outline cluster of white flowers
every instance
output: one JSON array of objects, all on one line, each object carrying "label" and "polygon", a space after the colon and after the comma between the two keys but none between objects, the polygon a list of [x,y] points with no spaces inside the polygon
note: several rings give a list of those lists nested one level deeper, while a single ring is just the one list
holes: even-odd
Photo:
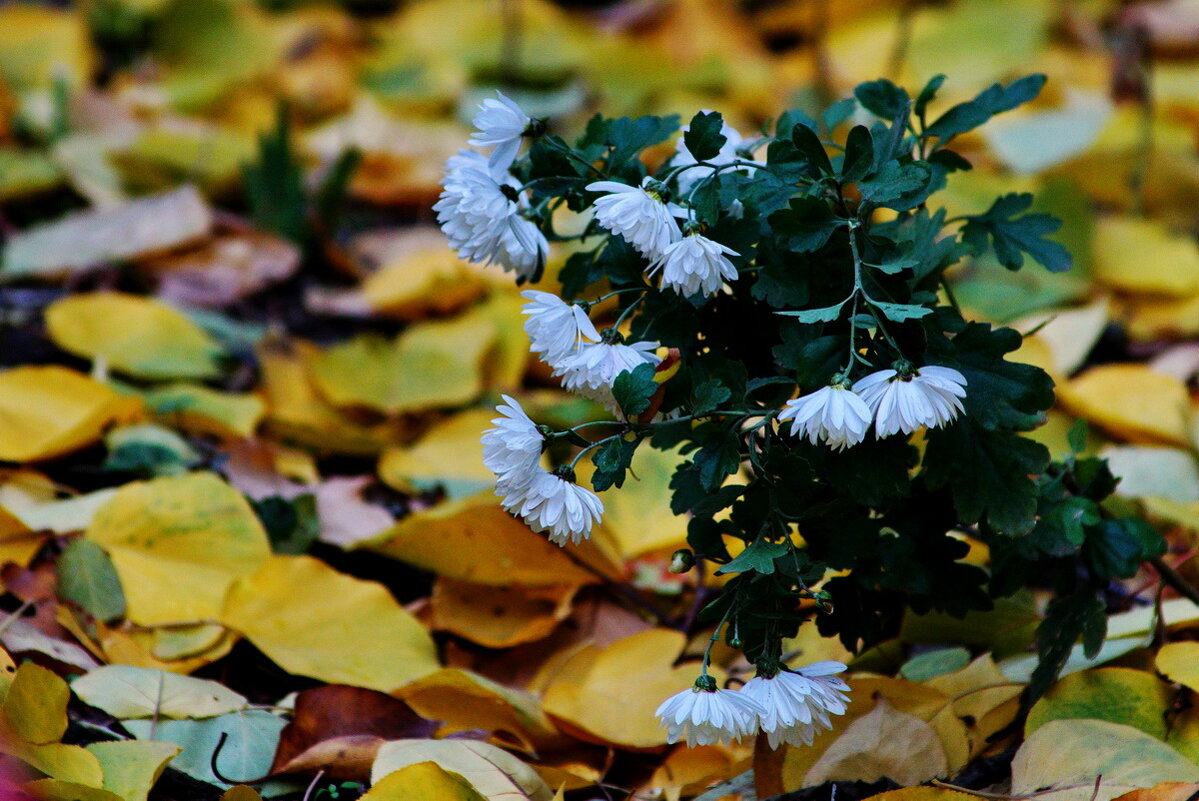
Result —
[{"label": "cluster of white flowers", "polygon": [[739,273],[726,256],[739,256],[737,252],[693,231],[684,236],[675,218],[688,216],[688,212],[676,204],[664,202],[660,193],[658,182],[647,176],[639,188],[612,181],[599,181],[588,184],[587,190],[608,193],[595,200],[595,218],[605,229],[624,238],[632,247],[652,262],[648,274],[662,273],[662,287],[686,296],[702,293],[708,295],[716,293],[726,280],[735,280]]},{"label": "cluster of white flowers", "polygon": [[[520,183],[509,173],[524,138],[539,125],[503,94],[484,100],[473,120],[476,130],[469,142],[473,146],[493,148],[489,158],[476,151],[463,151],[448,160],[441,194],[434,208],[439,223],[461,258],[482,264],[498,263],[524,281],[536,276],[548,256],[548,241],[538,227],[524,215],[529,206]],[[600,226],[622,237],[652,263],[649,275],[661,272],[662,286],[685,296],[718,293],[724,282],[737,279],[738,272],[728,257],[739,254],[693,230],[685,237],[677,218],[688,219],[689,211],[663,199],[661,184],[647,176],[638,187],[607,179],[590,183],[586,189],[603,194],[595,201],[593,213]],[[727,124],[723,130],[726,140],[718,156],[700,165],[680,137],[673,165],[683,167],[675,181],[684,195],[721,165],[732,164],[743,139]]]},{"label": "cluster of white flowers", "polygon": [[495,147],[489,159],[475,151],[462,151],[449,159],[442,183],[443,190],[434,208],[440,226],[461,258],[483,264],[498,263],[524,281],[536,275],[548,256],[548,240],[535,224],[523,215],[528,205],[520,184],[508,171],[519,150],[522,138],[532,121],[509,99],[500,94],[499,100],[486,99],[474,120],[477,130],[470,144]]},{"label": "cluster of white flowers", "polygon": [[564,388],[603,404],[613,411],[619,411],[612,393],[613,382],[619,374],[645,363],[657,366],[661,361],[654,351],[659,347],[658,342],[608,342],[594,327],[581,305],[569,304],[554,294],[527,289],[521,295],[531,301],[522,308],[526,315],[525,330],[531,341],[531,350],[536,353],[552,368],[554,376],[560,377]]},{"label": "cluster of white flowers", "polygon": [[813,393],[788,401],[778,416],[779,421],[792,420],[791,436],[806,437],[814,444],[821,440],[838,451],[856,445],[864,439],[873,422],[876,435],[880,438],[901,432],[907,435],[922,427],[940,427],[952,421],[964,410],[961,400],[966,394],[967,379],[957,370],[940,366],[924,366],[905,375],[894,369],[877,371],[860,379],[850,387],[846,382],[836,382]]},{"label": "cluster of white flowers", "polygon": [[710,676],[701,676],[693,687],[668,698],[655,713],[666,728],[669,743],[685,739],[689,746],[727,743],[760,732],[766,734],[772,749],[784,742],[794,745],[811,744],[819,728],[831,729],[830,714],[843,714],[847,707],[849,686],[836,675],[846,670],[846,664],[826,660],[792,671],[784,669],[771,676],[759,675],[747,682],[740,691],[717,689]]},{"label": "cluster of white flowers", "polygon": [[542,468],[540,460],[545,437],[516,400],[506,395],[497,410],[502,415],[492,421],[495,427],[486,431],[482,438],[484,463],[497,477],[496,494],[502,498],[502,505],[508,511],[519,516],[536,531],[547,533],[550,540],[560,545],[570,542],[576,543],[589,537],[594,523],[603,515],[603,503],[594,493],[576,484],[569,469],[551,472]]}]

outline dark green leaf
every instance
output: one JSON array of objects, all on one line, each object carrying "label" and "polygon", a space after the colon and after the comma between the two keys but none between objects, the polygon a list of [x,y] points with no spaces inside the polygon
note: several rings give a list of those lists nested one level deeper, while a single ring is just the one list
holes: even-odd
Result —
[{"label": "dark green leaf", "polygon": [[1047,609],[1046,615],[1037,631],[1038,664],[1022,699],[1022,708],[1028,708],[1052,686],[1066,662],[1076,642],[1082,636],[1086,655],[1092,657],[1097,654],[1106,633],[1107,624],[1104,604],[1093,587],[1085,587],[1076,593],[1052,600]]},{"label": "dark green leaf", "polygon": [[652,364],[644,363],[629,371],[625,371],[618,375],[613,383],[613,396],[626,418],[633,417],[640,414],[649,408],[651,398],[660,386],[654,380],[655,368]]},{"label": "dark green leaf", "polygon": [[957,135],[971,130],[987,122],[992,116],[1015,108],[1036,97],[1046,82],[1046,75],[1034,74],[1016,80],[1004,87],[997,83],[982,92],[972,100],[956,105],[950,109],[925,130],[926,136],[936,136],[942,144]]},{"label": "dark green leaf", "polygon": [[705,381],[696,386],[693,391],[694,400],[692,413],[699,415],[706,414],[719,407],[719,405],[729,400],[732,392],[717,379],[713,378]]},{"label": "dark green leaf", "polygon": [[931,308],[925,306],[882,302],[870,300],[871,304],[880,311],[889,319],[895,322],[903,322],[914,319],[918,319],[932,312]]},{"label": "dark green leaf", "polygon": [[775,560],[789,552],[793,546],[789,540],[771,541],[762,536],[755,540],[731,561],[716,570],[716,574],[725,574],[752,571],[765,575],[769,575],[775,572]]},{"label": "dark green leaf", "polygon": [[597,450],[593,458],[593,463],[596,469],[592,477],[592,484],[595,492],[602,492],[613,486],[621,487],[634,454],[641,440],[637,439],[626,440],[622,436],[611,440]]},{"label": "dark green leaf", "polygon": [[275,129],[259,136],[259,158],[256,164],[243,166],[243,179],[246,196],[254,219],[261,227],[274,232],[302,246],[309,244],[308,201],[304,186],[304,170],[292,146],[290,116],[286,104],[280,104]]},{"label": "dark green leaf", "polygon": [[833,170],[831,162],[819,137],[815,131],[805,125],[796,125],[792,131],[792,141],[795,146],[811,165],[824,175],[833,175]]},{"label": "dark green leaf", "polygon": [[842,123],[852,115],[857,107],[856,99],[852,98],[844,98],[833,103],[823,112],[821,119],[826,129],[831,131]]},{"label": "dark green leaf", "polygon": [[966,418],[946,427],[929,430],[922,474],[931,487],[950,486],[961,523],[974,523],[984,519],[998,532],[1013,535],[1024,534],[1032,529],[1036,519],[1038,488],[1031,477],[1043,471],[1049,462],[1049,455],[1045,446],[1011,433],[982,429]]},{"label": "dark green leaf", "polygon": [[719,488],[725,477],[734,473],[739,469],[741,461],[739,437],[733,431],[721,431],[709,435],[703,445],[695,454],[693,461],[697,467],[700,483],[704,490],[711,492]]},{"label": "dark green leaf", "polygon": [[717,156],[728,139],[722,132],[723,124],[722,114],[715,112],[699,112],[692,119],[687,131],[684,135],[684,142],[687,149],[697,161],[707,161]]},{"label": "dark green leaf", "polygon": [[835,305],[816,309],[793,311],[781,311],[775,313],[784,316],[795,317],[800,323],[811,324],[825,322],[831,322],[837,319],[844,304],[844,302]]},{"label": "dark green leaf", "polygon": [[842,182],[851,182],[858,181],[868,173],[873,166],[874,152],[874,142],[869,130],[865,126],[859,125],[851,129],[847,137],[841,177]]},{"label": "dark green leaf", "polygon": [[854,94],[860,104],[870,112],[883,119],[889,121],[896,119],[906,108],[909,101],[909,96],[905,90],[883,77],[877,80],[861,84],[855,88]]},{"label": "dark green leaf", "polygon": [[927,105],[936,97],[937,93],[946,79],[945,74],[939,74],[931,78],[919,94],[914,102],[913,111],[919,118],[923,119],[927,109]]},{"label": "dark green leaf", "polygon": [[1135,575],[1142,563],[1149,559],[1158,557],[1165,553],[1166,543],[1158,530],[1142,519],[1129,517],[1113,520],[1105,520],[1091,532],[1087,539],[1085,553],[1091,568],[1097,576],[1109,579],[1130,578]]},{"label": "dark green leaf", "polygon": [[667,117],[646,116],[635,119],[624,117],[608,121],[605,133],[605,144],[613,149],[608,161],[609,171],[617,171],[646,148],[663,142],[679,129],[679,115],[671,115]]},{"label": "dark green leaf", "polygon": [[962,231],[963,240],[972,247],[976,255],[986,251],[988,238],[997,258],[1008,269],[1015,270],[1023,266],[1025,253],[1052,272],[1061,272],[1070,269],[1072,262],[1070,254],[1061,244],[1044,238],[1061,227],[1061,221],[1047,214],[1033,213],[1016,216],[1030,207],[1033,201],[1032,195],[1011,193],[998,198],[985,214],[970,216]]},{"label": "dark green leaf", "polygon": [[858,187],[863,199],[877,206],[885,206],[900,211],[913,208],[923,202],[930,190],[933,173],[929,166],[922,162],[912,162],[905,164],[895,161],[890,161],[881,166],[871,178],[859,182]]},{"label": "dark green leaf", "polygon": [[824,246],[841,223],[824,201],[814,198],[799,197],[791,200],[788,208],[778,210],[769,216],[769,223],[782,247],[795,253],[805,253],[814,251]]}]

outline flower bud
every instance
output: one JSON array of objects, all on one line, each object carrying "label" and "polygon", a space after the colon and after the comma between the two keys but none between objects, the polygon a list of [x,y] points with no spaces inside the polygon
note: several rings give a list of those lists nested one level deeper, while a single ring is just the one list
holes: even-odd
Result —
[{"label": "flower bud", "polygon": [[672,555],[669,567],[669,572],[676,574],[681,574],[690,571],[695,564],[695,558],[693,553],[690,549],[684,548],[675,551]]}]

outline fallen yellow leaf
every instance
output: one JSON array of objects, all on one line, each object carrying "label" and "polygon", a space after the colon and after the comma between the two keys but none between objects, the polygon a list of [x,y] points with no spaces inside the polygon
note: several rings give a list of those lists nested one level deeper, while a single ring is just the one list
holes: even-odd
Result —
[{"label": "fallen yellow leaf", "polygon": [[109,387],[67,368],[56,366],[36,367],[18,367],[0,374],[0,460],[24,462],[53,458],[89,445],[99,440],[107,427],[136,408]]},{"label": "fallen yellow leaf", "polygon": [[212,378],[221,374],[219,360],[225,353],[218,343],[180,312],[160,302],[138,296],[112,292],[68,296],[52,304],[44,311],[48,334],[59,347],[83,358],[104,360],[112,369],[140,378],[155,379],[190,378]]},{"label": "fallen yellow leaf", "polygon": [[1199,292],[1199,248],[1192,237],[1173,233],[1158,221],[1131,217],[1107,217],[1099,220],[1095,230],[1093,271],[1097,280],[1116,289],[1182,298]]},{"label": "fallen yellow leaf", "polygon": [[361,798],[365,801],[407,801],[420,798],[424,801],[488,801],[467,780],[457,773],[445,770],[434,761],[428,760],[411,764],[382,776]]},{"label": "fallen yellow leaf", "polygon": [[1108,364],[1092,368],[1057,388],[1062,403],[1073,412],[1131,442],[1144,443],[1166,443],[1189,448],[1190,401],[1186,386],[1178,379],[1141,364]]},{"label": "fallen yellow leaf", "polygon": [[[399,520],[371,549],[447,577],[474,583],[501,586],[516,584],[528,586],[550,586],[597,583],[598,577],[577,562],[589,565],[601,575],[615,578],[623,575],[623,565],[597,537],[566,549],[555,545],[503,510],[495,496],[487,492],[469,498],[442,504]],[[461,558],[466,553],[472,554],[470,559]]]},{"label": "fallen yellow leaf", "polygon": [[578,586],[543,587],[501,586],[480,585],[440,577],[434,586],[431,598],[432,624],[435,629],[449,631],[488,648],[505,648],[547,637],[570,613],[572,600]]},{"label": "fallen yellow leaf", "polygon": [[286,671],[332,683],[344,683],[388,692],[439,669],[434,645],[426,629],[401,607],[382,585],[341,574],[321,561],[307,556],[272,556],[255,575],[239,578],[230,591],[220,618],[223,623],[239,631]]},{"label": "fallen yellow leaf", "polygon": [[251,437],[264,417],[266,409],[264,401],[257,395],[222,392],[194,384],[175,384],[148,391],[144,396],[148,409],[163,422],[193,433],[214,435],[226,439]]},{"label": "fallen yellow leaf", "polygon": [[1078,672],[1063,677],[1031,708],[1025,727],[1026,737],[1052,720],[1080,718],[1097,719],[1134,727],[1160,740],[1165,738],[1167,732],[1165,713],[1171,704],[1172,692],[1169,686],[1150,673],[1126,668],[1102,668]]},{"label": "fallen yellow leaf", "polygon": [[108,550],[120,576],[127,601],[127,617],[139,624],[186,623],[217,618],[226,592],[235,578],[255,572],[271,554],[266,533],[244,496],[213,474],[203,472],[127,484],[96,513],[85,535]]},{"label": "fallen yellow leaf", "polygon": [[534,751],[558,738],[558,734],[535,697],[523,691],[507,687],[477,674],[458,668],[445,668],[404,686],[394,693],[424,718],[444,723],[442,734],[475,729],[492,732],[505,732],[517,738],[527,749]]},{"label": "fallen yellow leaf", "polygon": [[419,763],[432,762],[444,769],[459,775],[482,796],[493,801],[524,796],[533,801],[552,801],[552,791],[533,769],[506,751],[485,743],[467,740],[411,740],[390,741],[381,745],[371,769],[371,780],[375,784],[396,771]]},{"label": "fallen yellow leaf", "polygon": [[[588,741],[631,748],[653,748],[666,744],[666,733],[653,713],[666,698],[691,686],[698,674],[697,665],[673,666],[686,644],[685,637],[678,631],[655,628],[619,640],[604,648],[587,648],[569,659],[547,686],[543,698],[546,711],[566,726],[571,734]],[[718,682],[725,678],[713,672]]]},{"label": "fallen yellow leaf", "polygon": [[1102,720],[1071,719],[1050,721],[1033,732],[1020,747],[1012,764],[1011,794],[1021,795],[1037,792],[1038,798],[1050,801],[1107,801],[1136,788],[1152,787],[1163,781],[1199,782],[1199,767],[1164,743],[1133,727]]},{"label": "fallen yellow leaf", "polygon": [[171,760],[182,750],[176,744],[139,740],[129,741],[101,742],[89,744],[87,748],[98,760],[103,770],[103,788],[128,801],[146,801],[151,788],[157,781]]},{"label": "fallen yellow leaf", "polygon": [[494,321],[474,313],[451,320],[415,324],[393,341],[370,335],[363,335],[315,354],[310,364],[313,381],[321,394],[337,407],[365,407],[390,414],[464,405],[482,393],[484,361],[496,342],[497,328]]}]

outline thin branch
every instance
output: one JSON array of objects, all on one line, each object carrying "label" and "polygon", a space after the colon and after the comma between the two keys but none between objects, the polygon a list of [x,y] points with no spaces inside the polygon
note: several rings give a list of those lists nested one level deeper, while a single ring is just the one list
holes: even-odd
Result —
[{"label": "thin branch", "polygon": [[1164,583],[1199,606],[1199,590],[1193,585],[1178,571],[1167,563],[1160,557],[1151,557],[1148,561],[1160,575]]}]

